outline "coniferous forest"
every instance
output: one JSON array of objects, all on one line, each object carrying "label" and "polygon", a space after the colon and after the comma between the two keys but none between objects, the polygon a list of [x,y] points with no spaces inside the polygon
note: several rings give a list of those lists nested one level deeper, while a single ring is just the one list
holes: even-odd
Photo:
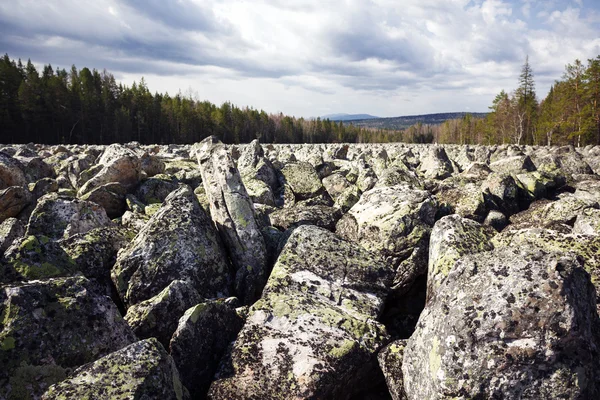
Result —
[{"label": "coniferous forest", "polygon": [[583,63],[579,60],[566,66],[564,74],[551,88],[546,97],[539,101],[536,93],[533,68],[527,59],[522,67],[516,90],[509,92],[503,91],[496,96],[486,117],[479,118],[469,115],[434,125],[418,123],[405,129],[391,130],[331,121],[327,119],[307,119],[268,113],[247,107],[240,108],[228,102],[218,106],[208,101],[199,101],[188,96],[151,93],[143,78],[129,87],[117,82],[110,72],[86,68],[56,69],[46,64],[41,72],[29,61],[25,64],[5,54],[0,60],[0,143],[44,143],[103,144],[134,141],[144,144],[189,143],[197,142],[210,135],[217,135],[224,143],[245,143],[257,138],[264,143],[397,142],[479,144],[496,144],[507,143],[541,145],[575,145],[600,144],[600,56]]}]

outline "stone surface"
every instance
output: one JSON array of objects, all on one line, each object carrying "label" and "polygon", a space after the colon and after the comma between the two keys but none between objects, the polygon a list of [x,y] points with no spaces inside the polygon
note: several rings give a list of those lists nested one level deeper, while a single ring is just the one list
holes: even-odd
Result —
[{"label": "stone surface", "polygon": [[27,235],[43,235],[53,239],[67,238],[78,233],[85,233],[92,229],[102,226],[109,225],[111,222],[104,209],[95,203],[74,199],[56,194],[49,194],[42,197],[38,202],[29,220],[27,228]]},{"label": "stone surface", "polygon": [[18,186],[25,187],[27,184],[27,180],[23,171],[22,166],[19,161],[4,152],[0,152],[0,189],[4,189],[13,186]]},{"label": "stone surface", "polygon": [[196,305],[187,310],[181,318],[170,343],[170,352],[181,374],[182,382],[190,392],[193,398],[205,398],[214,374],[221,358],[244,324],[244,319],[238,315],[235,309],[222,300],[203,302]]},{"label": "stone surface", "polygon": [[133,342],[135,337],[120,315],[115,305],[107,298],[94,293],[88,280],[82,277],[72,277],[33,282],[18,286],[3,286],[0,291],[0,366],[0,397],[8,399],[18,399],[37,398],[52,384],[63,380],[73,368],[96,360]]},{"label": "stone surface", "polygon": [[228,251],[235,270],[235,293],[245,304],[249,304],[258,298],[268,277],[266,262],[267,258],[265,244],[257,223],[251,201],[242,182],[240,175],[234,163],[223,144],[214,137],[210,137],[195,146],[194,153],[197,157],[202,175],[203,184],[210,204],[210,213]]},{"label": "stone surface", "polygon": [[338,222],[336,228],[336,233],[342,237],[356,242],[366,249],[377,253],[392,267],[398,271],[394,282],[395,289],[402,291],[407,290],[417,277],[425,273],[427,265],[427,253],[429,236],[437,210],[437,202],[427,191],[415,189],[406,185],[375,188],[363,194],[361,198]]},{"label": "stone surface", "polygon": [[48,391],[42,396],[42,400],[93,399],[113,399],[117,400],[138,399],[182,400],[190,398],[186,389],[181,383],[177,369],[171,357],[156,339],[150,338],[132,344],[120,350],[110,354],[94,362],[79,368],[67,379],[50,387]]},{"label": "stone surface", "polygon": [[200,206],[191,189],[187,186],[182,186],[168,196],[161,208],[151,218],[128,246],[120,253],[111,274],[114,283],[125,304],[132,305],[156,296],[175,279],[189,281],[202,297],[209,298],[229,295],[231,279],[228,261],[218,235],[209,218]]},{"label": "stone surface", "polygon": [[381,312],[394,272],[370,253],[321,228],[305,225],[297,228],[289,238],[275,265],[261,299],[250,308],[249,315],[228,356],[223,359],[209,392],[210,399],[250,398],[346,398],[369,384],[375,353],[388,339],[384,327],[375,321]]},{"label": "stone surface", "polygon": [[1,222],[9,218],[18,216],[21,211],[32,201],[32,196],[28,189],[20,186],[19,186],[12,186],[0,191],[0,222]]},{"label": "stone surface", "polygon": [[81,196],[93,190],[93,189],[111,182],[117,182],[127,188],[132,187],[138,183],[140,179],[141,167],[141,162],[138,156],[131,150],[120,144],[112,144],[106,148],[102,155],[99,159],[97,165],[101,167],[91,175],[93,175],[79,189],[78,195]]},{"label": "stone surface", "polygon": [[324,189],[320,179],[315,169],[311,164],[304,162],[286,164],[281,171],[285,180],[285,183],[290,187],[296,198],[296,200],[302,200],[314,197]]},{"label": "stone surface", "polygon": [[336,223],[342,215],[341,210],[337,208],[317,205],[311,206],[295,205],[294,207],[281,209],[273,212],[269,215],[270,221],[272,226],[285,230],[291,227],[307,224],[314,225],[330,230],[335,230]]},{"label": "stone surface", "polygon": [[403,382],[408,399],[475,398],[501,398],[508,399],[531,398],[595,398],[598,394],[598,319],[596,311],[594,290],[588,275],[573,256],[523,248],[505,248],[463,257],[452,267],[452,271],[423,311],[415,332],[407,342],[402,362]]},{"label": "stone surface", "polygon": [[25,227],[20,221],[15,218],[9,218],[0,223],[0,254],[4,253],[12,244],[15,240],[21,238],[25,233]]},{"label": "stone surface", "polygon": [[191,283],[180,280],[174,280],[165,289],[155,296],[149,299],[136,304],[129,308],[124,318],[138,338],[143,339],[153,337],[157,338],[165,348],[169,349],[169,343],[173,334],[177,328],[179,319],[185,312],[189,308],[199,303],[203,300]]}]

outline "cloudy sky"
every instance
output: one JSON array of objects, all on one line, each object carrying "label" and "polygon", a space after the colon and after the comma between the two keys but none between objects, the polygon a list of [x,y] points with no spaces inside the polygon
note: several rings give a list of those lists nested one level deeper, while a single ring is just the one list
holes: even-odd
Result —
[{"label": "cloudy sky", "polygon": [[0,3],[0,52],[15,58],[31,59],[36,64],[50,63],[54,66],[106,69],[127,85],[144,77],[151,91],[181,93],[219,104],[227,100],[237,105],[307,117],[342,112],[392,116],[455,111],[485,111],[501,88],[511,92],[516,86],[520,68],[528,54],[535,75],[538,97],[543,98],[552,82],[561,77],[566,63],[600,56],[600,0],[252,0],[5,0]]}]

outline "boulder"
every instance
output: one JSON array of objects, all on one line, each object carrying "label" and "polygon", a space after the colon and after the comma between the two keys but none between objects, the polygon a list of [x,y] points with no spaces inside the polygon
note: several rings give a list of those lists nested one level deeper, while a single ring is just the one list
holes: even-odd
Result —
[{"label": "boulder", "polygon": [[177,328],[179,319],[185,312],[189,308],[199,303],[203,300],[194,287],[188,281],[174,280],[161,292],[157,295],[149,299],[136,304],[129,308],[124,318],[132,329],[136,336],[143,339],[153,337],[157,338],[165,348],[169,349],[169,343],[173,334]]},{"label": "boulder", "polygon": [[358,243],[363,247],[378,254],[393,268],[398,272],[393,285],[398,292],[407,290],[417,277],[425,273],[427,266],[427,252],[430,232],[433,225],[438,207],[436,200],[426,191],[418,190],[406,185],[388,187],[378,187],[364,193],[359,201],[337,222],[336,233],[344,238]]},{"label": "boulder", "polygon": [[7,249],[4,256],[5,260],[0,267],[0,283],[9,283],[68,276],[73,275],[76,271],[76,266],[74,262],[58,243],[45,236],[35,236],[31,235],[22,238],[15,241],[11,247]]},{"label": "boulder", "polygon": [[489,164],[489,168],[493,171],[499,174],[504,175],[518,174],[529,171],[535,171],[536,168],[530,157],[525,155],[516,155],[518,156],[509,157],[500,159]]},{"label": "boulder", "polygon": [[574,256],[532,249],[512,247],[465,256],[458,260],[421,315],[416,331],[407,342],[402,363],[403,386],[408,399],[477,398],[498,398],[509,399],[532,398],[596,398],[598,394],[598,318],[596,313],[594,290],[588,276]]},{"label": "boulder", "polygon": [[170,351],[176,365],[181,373],[181,378],[184,385],[190,391],[192,398],[205,398],[211,382],[219,364],[220,359],[234,340],[244,323],[244,319],[239,315],[234,308],[223,300],[202,302],[188,309],[179,321],[177,328],[170,342]]},{"label": "boulder", "polygon": [[483,221],[486,215],[486,209],[484,197],[478,184],[474,183],[465,183],[461,182],[455,186],[455,184],[445,185],[441,187],[435,196],[438,200],[439,204],[444,205],[451,210],[451,212],[459,215],[462,217],[471,219],[479,222]]},{"label": "boulder", "polygon": [[347,189],[353,186],[341,173],[334,173],[323,179],[322,183],[325,189],[329,195],[334,201]]},{"label": "boulder", "polygon": [[82,200],[92,202],[97,204],[104,208],[108,217],[112,219],[122,216],[126,209],[126,201],[127,189],[121,184],[116,182],[112,182],[98,187],[92,190],[81,197]]},{"label": "boulder", "polygon": [[9,218],[18,216],[21,211],[30,204],[32,200],[32,196],[28,189],[21,186],[12,186],[0,191],[0,222],[1,222]]},{"label": "boulder", "polygon": [[[600,209],[587,209],[583,211],[583,213],[578,215],[574,224],[572,232],[575,234],[600,235]],[[0,224],[0,230],[2,229]]]},{"label": "boulder", "polygon": [[145,204],[163,203],[168,195],[179,187],[179,183],[169,175],[155,175],[155,176],[147,179],[141,183],[135,193],[135,197]]},{"label": "boulder", "polygon": [[266,262],[267,258],[265,244],[256,221],[252,203],[242,182],[239,172],[224,145],[213,136],[206,139],[196,145],[193,151],[197,156],[201,171],[203,184],[210,204],[210,214],[229,252],[235,271],[235,292],[244,304],[250,304],[258,298],[268,277]]},{"label": "boulder", "polygon": [[77,369],[65,380],[51,386],[47,392],[42,396],[42,400],[83,399],[146,399],[179,400],[189,399],[189,393],[182,384],[176,367],[171,357],[155,338],[151,338],[134,343],[100,359]]},{"label": "boulder", "polygon": [[534,229],[509,230],[505,230],[493,238],[491,242],[497,248],[510,246],[515,247],[528,248],[549,251],[555,251],[570,252],[580,257],[584,262],[585,269],[590,275],[598,296],[598,310],[600,313],[600,237],[593,235],[570,233],[566,233],[549,229],[532,228]]},{"label": "boulder", "polygon": [[454,171],[452,164],[443,147],[435,146],[430,147],[426,157],[422,161],[418,170],[426,179],[444,179],[451,176]]},{"label": "boulder", "polygon": [[0,254],[4,253],[12,244],[16,240],[24,236],[25,232],[25,227],[20,221],[15,218],[9,218],[0,223]]},{"label": "boulder", "polygon": [[28,182],[23,171],[22,166],[19,161],[4,152],[0,152],[0,189],[5,189],[12,186],[17,186],[26,187]]},{"label": "boulder", "polygon": [[489,226],[482,225],[470,219],[462,218],[461,216],[454,214],[442,218],[436,222],[431,232],[429,244],[429,252],[427,276],[427,298],[429,299],[434,296],[436,291],[448,276],[455,265],[456,261],[465,255],[491,250],[495,247],[490,242],[497,232]]},{"label": "boulder", "polygon": [[245,184],[247,179],[255,179],[263,182],[273,190],[277,189],[278,183],[278,178],[271,162],[265,157],[263,149],[258,140],[256,139],[242,149],[241,154],[237,162],[238,169]]},{"label": "boulder", "polygon": [[375,320],[381,313],[394,272],[374,255],[324,229],[308,225],[297,227],[289,238],[278,259],[260,300],[251,307],[246,322],[227,356],[223,358],[209,392],[210,399],[254,398],[349,398],[354,392],[371,385],[375,353],[388,339],[385,328]]},{"label": "boulder", "polygon": [[27,227],[27,235],[43,235],[53,239],[66,238],[78,233],[85,233],[94,228],[111,224],[111,221],[102,207],[95,203],[87,201],[74,199],[53,193],[41,197],[38,202],[29,220]]},{"label": "boulder", "polygon": [[404,350],[406,345],[406,340],[400,339],[388,345],[381,350],[378,355],[378,362],[384,376],[391,396],[393,400],[406,400],[406,396],[403,385],[402,364],[404,354]]},{"label": "boulder", "polygon": [[184,185],[169,195],[158,212],[153,216],[125,249],[120,252],[111,274],[113,282],[125,304],[132,305],[156,296],[175,279],[189,281],[202,297],[208,298],[219,297],[228,295],[231,281],[229,266],[223,247],[210,219],[202,209],[189,186]]},{"label": "boulder", "polygon": [[281,172],[287,184],[295,195],[296,200],[302,200],[317,196],[321,192],[324,190],[323,186],[315,169],[312,165],[306,162],[298,162],[296,163],[289,163],[285,165]]},{"label": "boulder", "polygon": [[519,195],[519,187],[512,176],[508,175],[502,175],[495,173],[491,173],[481,185],[481,192],[483,193],[485,204],[488,209],[495,209],[501,211],[505,214],[510,215],[514,214],[520,211],[521,207],[521,199]]},{"label": "boulder", "polygon": [[80,197],[98,187],[111,182],[117,182],[127,188],[135,186],[140,181],[141,165],[140,159],[133,151],[122,145],[118,144],[113,144],[107,147],[97,163],[101,168],[93,174],[93,176],[82,185],[78,193]]},{"label": "boulder", "polygon": [[280,209],[273,212],[268,216],[272,226],[285,230],[295,226],[307,224],[314,225],[333,231],[335,228],[337,221],[341,218],[342,214],[341,210],[337,208],[319,205],[311,206],[296,205],[293,207]]},{"label": "boulder", "polygon": [[120,315],[115,305],[107,297],[97,295],[91,288],[89,281],[82,277],[72,277],[33,282],[18,286],[5,286],[0,289],[0,313],[3,317],[0,326],[0,398],[17,399],[38,398],[52,384],[62,381],[73,368],[94,361],[103,356],[118,350],[135,341],[135,337]]}]

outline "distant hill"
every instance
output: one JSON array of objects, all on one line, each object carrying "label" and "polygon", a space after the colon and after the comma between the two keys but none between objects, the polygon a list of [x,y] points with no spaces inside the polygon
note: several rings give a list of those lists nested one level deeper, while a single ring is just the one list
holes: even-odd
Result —
[{"label": "distant hill", "polygon": [[378,119],[381,117],[374,116],[367,114],[349,114],[342,113],[338,114],[331,114],[322,116],[321,119],[328,119],[332,121],[346,121],[363,120],[374,119]]},{"label": "distant hill", "polygon": [[476,113],[454,112],[452,113],[443,113],[420,115],[407,116],[383,118],[352,120],[351,122],[354,126],[384,129],[393,129],[397,130],[404,129],[419,122],[432,125],[440,124],[451,119],[461,118],[468,114],[476,118],[484,118],[488,113]]}]

